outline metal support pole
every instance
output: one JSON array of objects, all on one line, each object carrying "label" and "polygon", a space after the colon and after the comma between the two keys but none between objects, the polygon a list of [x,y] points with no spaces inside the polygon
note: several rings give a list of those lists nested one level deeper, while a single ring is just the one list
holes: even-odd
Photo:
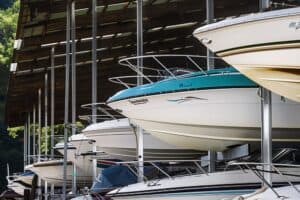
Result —
[{"label": "metal support pole", "polygon": [[[97,0],[92,0],[92,42],[92,104],[97,103],[97,37],[96,39],[97,33],[97,25],[98,27],[97,20],[97,15],[96,11],[97,7]],[[93,106],[92,109],[92,122],[95,123],[96,123],[97,108]]]},{"label": "metal support pole", "polygon": [[46,71],[45,76],[45,81],[44,96],[45,100],[44,105],[44,121],[45,137],[45,158],[47,158],[48,152],[48,74]]},{"label": "metal support pole", "polygon": [[[271,164],[272,162],[272,95],[271,91],[268,90],[264,88],[261,88],[261,98],[262,96],[261,102],[262,122],[262,146],[261,153],[263,162],[266,163]],[[260,10],[261,12],[269,8],[270,6],[270,1],[268,0],[260,0]],[[264,173],[264,177],[268,184],[272,185],[272,177],[271,173]],[[272,169],[271,165],[264,166],[264,170],[269,171]]]},{"label": "metal support pole", "polygon": [[28,146],[28,150],[27,154],[28,154],[27,158],[28,160],[27,164],[29,165],[31,162],[31,136],[30,125],[31,121],[30,112],[28,112],[27,125],[27,131],[28,141],[27,139]]},{"label": "metal support pole", "polygon": [[[45,81],[44,96],[45,100],[44,105],[44,121],[45,139],[45,159],[47,159],[48,153],[48,72],[46,72],[45,75]],[[44,187],[44,196],[46,200],[48,199],[48,186],[46,181],[45,180]]]},{"label": "metal support pole", "polygon": [[[50,116],[51,123],[50,127],[51,131],[50,143],[51,149],[51,158],[53,161],[54,157],[54,127],[55,105],[55,67],[54,69],[55,63],[55,48],[53,45],[51,48],[51,109],[50,107],[51,111],[51,118]],[[54,195],[54,184],[51,184],[51,190],[50,188],[51,195]]]},{"label": "metal support pole", "polygon": [[[214,0],[206,0],[206,16],[207,24],[213,23],[214,21]],[[214,57],[214,55],[212,51],[210,51],[207,47],[207,70],[215,69],[214,68],[214,59],[210,57]]]},{"label": "metal support pole", "polygon": [[[75,13],[75,0],[72,0],[71,5],[71,39],[72,43],[71,55],[71,62],[72,66],[71,75],[71,85],[72,90],[71,94],[72,98],[72,135],[75,135],[76,133],[76,126],[75,128],[76,120],[76,40],[75,42],[76,36],[76,32]],[[76,194],[77,189],[76,186],[76,173],[77,175],[76,162],[75,164],[76,159],[75,159],[73,164],[72,183],[72,194]]]},{"label": "metal support pole", "polygon": [[24,126],[24,139],[23,144],[24,150],[23,154],[24,152],[24,170],[25,172],[25,168],[27,164],[27,123],[25,123]]},{"label": "metal support pole", "polygon": [[72,130],[72,135],[75,135],[76,133],[76,127],[74,126],[76,122],[76,40],[75,42],[76,36],[76,32],[75,13],[75,0],[72,0],[71,5],[71,42],[72,40],[71,48],[72,46],[71,53],[71,58],[72,68],[71,72],[72,78],[71,77],[72,90],[71,95],[72,93],[72,125],[73,123]]},{"label": "metal support pole", "polygon": [[260,2],[260,11],[262,12],[270,8],[270,0],[260,0],[259,4]]},{"label": "metal support pole", "polygon": [[33,122],[32,124],[33,128],[32,132],[33,136],[33,146],[32,144],[33,148],[32,152],[33,156],[33,162],[36,162],[36,156],[35,158],[36,154],[36,107],[37,106],[33,105]]},{"label": "metal support pole", "polygon": [[215,172],[216,168],[216,164],[217,156],[215,151],[210,151],[212,150],[208,151],[208,157],[209,163],[208,168],[208,172],[211,173]]},{"label": "metal support pole", "polygon": [[[263,88],[262,89],[262,153],[263,163],[266,163],[271,164],[264,167],[264,170],[269,171],[273,170],[272,169],[271,165],[272,161],[272,102],[271,93],[270,91]],[[264,177],[267,182],[271,185],[272,185],[272,178],[271,173],[264,173]]]},{"label": "metal support pole", "polygon": [[[143,130],[141,127],[137,127],[136,133],[137,139],[137,145],[138,165],[138,182],[142,182],[144,177],[144,147]],[[142,56],[143,54],[143,0],[137,0],[137,49],[137,56]],[[137,85],[142,85],[143,83],[143,78],[138,76],[137,81]],[[143,66],[143,60],[142,58],[137,60],[138,64],[139,68]],[[142,68],[140,70],[142,73]]]},{"label": "metal support pole", "polygon": [[55,47],[52,47],[51,50],[51,123],[51,142],[50,140],[51,146],[51,159],[54,159],[54,125],[55,106],[55,67],[54,69],[55,61],[55,57],[54,59],[55,51]]},{"label": "metal support pole", "polygon": [[71,5],[69,1],[67,3],[66,14],[67,18],[66,25],[66,58],[65,77],[65,99],[64,118],[64,153],[63,172],[63,190],[62,199],[66,199],[67,195],[66,191],[67,171],[67,157],[68,137],[68,130],[67,125],[69,121],[69,94],[70,64],[70,15]]},{"label": "metal support pole", "polygon": [[48,198],[48,185],[47,181],[44,181],[44,199],[47,200]]},{"label": "metal support pole", "polygon": [[[38,93],[38,162],[42,161],[41,160],[41,97],[42,93],[41,88],[39,88]],[[41,179],[42,178],[38,177],[38,187],[37,191],[38,195],[38,199],[41,199]]]},{"label": "metal support pole", "polygon": [[[94,185],[97,181],[97,159],[95,158],[93,158],[92,163],[93,161],[92,165],[93,163],[93,179]],[[97,147],[96,142],[93,142],[93,150],[92,148],[93,152],[95,152],[97,151]]]},{"label": "metal support pole", "polygon": [[41,160],[41,88],[39,88],[38,93],[38,162],[42,161]]}]

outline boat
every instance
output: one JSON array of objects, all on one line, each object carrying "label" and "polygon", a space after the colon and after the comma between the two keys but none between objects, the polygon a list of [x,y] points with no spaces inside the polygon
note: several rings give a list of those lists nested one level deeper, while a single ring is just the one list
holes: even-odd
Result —
[{"label": "boat", "polygon": [[242,73],[260,85],[279,95],[286,97],[295,101],[300,102],[300,81],[299,42],[299,27],[300,7],[278,10],[246,15],[246,16],[225,18],[225,20],[210,24],[199,28],[194,31],[194,36],[198,39],[208,48],[222,58],[229,64],[236,68]]},{"label": "boat", "polygon": [[[88,126],[82,130],[82,134],[87,138],[96,142],[97,147],[97,151],[104,152],[109,155],[111,159],[124,160],[136,160],[137,156],[137,140],[134,126],[132,126],[130,121],[126,118],[122,118],[120,119],[114,119],[92,124]],[[162,141],[157,138],[146,132],[144,134],[144,160],[159,160],[190,159],[199,158],[203,153],[203,152],[174,146]]]},{"label": "boat", "polygon": [[[257,85],[249,79],[231,67],[225,68],[194,72],[178,76],[170,76],[165,79],[126,89],[119,92],[108,99],[107,104],[114,109],[129,118],[131,122],[140,126],[146,131],[163,141],[176,146],[189,149],[223,151],[237,145],[246,143],[255,144],[259,143],[261,139],[261,133],[260,129],[261,125],[261,102],[260,91]],[[272,114],[273,120],[273,142],[300,142],[300,137],[299,133],[300,127],[299,118],[300,108],[300,104],[277,95],[273,93],[273,110]]]},{"label": "boat", "polygon": [[[91,151],[93,150],[93,145],[94,141],[91,140],[86,137],[82,134],[77,134],[69,137],[68,141],[67,154],[67,159],[73,163],[75,163],[78,168],[82,168],[83,172],[84,170],[86,175],[88,172],[92,170],[92,163],[89,161],[93,158],[91,156],[95,154]],[[62,142],[55,144],[54,149],[57,151],[62,155],[64,155],[64,144],[65,143]],[[85,166],[84,167],[84,168],[81,167]]]},{"label": "boat", "polygon": [[[129,200],[154,200],[158,199],[165,200],[181,200],[185,199],[194,200],[211,200],[230,199],[247,194],[251,194],[261,187],[261,179],[256,176],[251,170],[247,169],[243,170],[233,170],[210,173],[206,174],[206,173],[194,175],[169,177],[168,178],[156,179],[130,185],[116,189],[108,193],[107,196],[114,200],[124,199]],[[300,169],[291,168],[287,167],[279,168],[282,174],[289,174],[283,177],[279,174],[274,174],[272,177],[274,187],[287,186],[286,180],[288,179],[293,182],[299,183]]]},{"label": "boat", "polygon": [[[67,164],[67,184],[72,185],[73,164],[77,165],[76,166],[76,181],[78,186],[84,186],[92,184],[92,174],[93,172],[92,157],[94,154],[92,151],[94,141],[92,141],[81,134],[71,135],[68,139],[67,156],[68,161]],[[27,167],[29,169],[30,169],[38,175],[43,179],[49,183],[59,186],[61,186],[63,182],[63,160],[50,160],[48,161],[44,161],[36,163]],[[64,143],[60,142],[55,145],[54,148],[57,151],[62,155],[64,155]],[[54,172],[49,174],[49,171]],[[97,168],[98,171],[101,170]]]},{"label": "boat", "polygon": [[[63,184],[63,160],[48,160],[50,161],[45,161],[39,162],[29,165],[26,166],[26,170],[29,170],[33,172],[49,184],[53,184],[56,186],[62,186]],[[91,185],[93,180],[92,175],[92,171],[90,171],[82,170],[86,167],[82,166],[78,167],[77,165],[76,178],[76,183],[78,187],[83,187]],[[72,186],[73,170],[73,164],[70,160],[67,163],[67,178],[66,182],[68,186]],[[89,165],[89,163],[86,164]]]},{"label": "boat", "polygon": [[16,193],[22,196],[24,195],[24,191],[25,189],[29,189],[30,190],[32,186],[32,182],[33,180],[34,174],[32,171],[26,170],[25,172],[17,174],[9,175],[6,178],[8,183],[7,186],[10,190],[12,190]]},{"label": "boat", "polygon": [[[241,195],[234,198],[233,200],[264,200],[285,199],[296,200],[300,199],[300,186],[297,180],[294,181],[289,178],[289,173],[283,172],[278,169],[283,168],[287,169],[289,168],[300,169],[299,161],[297,164],[292,164],[270,163],[272,164],[264,163],[256,163],[242,162],[240,163],[233,163],[233,165],[242,166],[246,167],[246,168],[251,170],[255,175],[261,179],[264,184],[263,186],[252,193]],[[274,173],[280,176],[286,182],[286,186],[280,186],[274,185]],[[262,168],[264,173],[271,174],[272,178],[272,184],[269,184],[268,180],[264,178],[260,172]],[[268,170],[263,169],[267,166],[271,169]]]}]

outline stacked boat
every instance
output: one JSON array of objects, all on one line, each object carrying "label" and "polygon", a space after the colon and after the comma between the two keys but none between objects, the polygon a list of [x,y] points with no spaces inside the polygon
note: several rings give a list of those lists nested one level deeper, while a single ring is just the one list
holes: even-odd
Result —
[{"label": "stacked boat", "polygon": [[[128,118],[123,118],[119,119],[109,120],[103,122],[92,124],[86,127],[82,132],[82,134],[89,139],[95,141],[99,152],[104,152],[114,159],[126,161],[131,160],[135,160],[137,156],[137,143],[136,130],[135,126],[131,124]],[[164,160],[193,159],[198,158],[204,153],[202,152],[183,148],[172,145],[158,139],[147,132],[144,132],[144,156],[145,160]]]},{"label": "stacked boat", "polygon": [[[148,83],[130,88],[124,80],[120,81],[128,87],[124,90],[119,92],[107,100],[108,105],[121,113],[154,136],[170,144],[184,148],[199,150],[206,150],[223,151],[238,145],[246,143],[254,145],[259,143],[261,139],[261,94],[260,85],[274,92],[272,96],[273,109],[272,114],[272,134],[273,142],[290,143],[299,142],[299,115],[300,79],[298,54],[299,50],[298,20],[300,13],[300,8],[293,8],[256,14],[235,18],[229,18],[223,21],[201,27],[194,32],[195,36],[205,45],[228,63],[237,69],[225,68],[204,71],[201,67],[198,72],[185,69],[183,73],[176,74],[162,62],[162,56],[148,56],[125,59],[119,63],[126,63],[138,73]],[[194,185],[192,180],[196,177],[190,176],[187,182],[184,176],[171,181],[167,179],[154,181],[147,184],[140,183],[110,192],[109,195],[114,199],[148,199],[154,196],[160,199],[187,199],[219,199],[231,197],[238,195],[238,191],[233,190],[229,192],[217,191],[217,194],[211,191],[213,183],[203,174]],[[224,183],[226,187],[233,184],[242,185],[241,180],[248,180],[246,188],[250,189],[253,182],[259,183],[259,178],[252,182],[252,176],[244,177],[236,170],[231,176],[226,177],[227,172],[217,172],[211,174],[218,183]],[[162,68],[156,71],[165,70],[164,76],[153,82],[152,75],[147,76],[144,71],[155,67],[133,65],[139,61],[150,57],[158,62]],[[271,190],[278,197],[277,191],[281,192],[288,189],[284,187],[276,189],[269,187],[269,189],[238,197],[245,199],[266,199]],[[197,66],[201,66],[193,56],[186,56],[187,60]],[[295,191],[291,198],[299,198],[299,191],[295,185],[289,186]],[[282,184],[282,178],[277,179],[273,176],[273,185],[278,181]],[[298,183],[299,179],[296,172],[293,180]],[[234,174],[239,174],[236,183],[234,183]],[[197,186],[206,188],[201,191]],[[249,34],[253,30],[257,30],[254,34]],[[242,191],[242,193],[249,193],[249,191]]]},{"label": "stacked boat", "polygon": [[23,173],[10,175],[9,173],[6,178],[8,183],[7,186],[8,188],[21,196],[25,195],[24,194],[24,190],[28,189],[27,190],[31,189],[32,184],[34,176],[34,173],[30,171],[26,171]]},{"label": "stacked boat", "polygon": [[[300,8],[295,8],[280,11],[273,11],[235,18],[230,18],[198,29],[193,33],[200,41],[228,63],[228,65],[215,57],[216,69],[207,70],[203,65],[207,58],[193,55],[156,55],[127,58],[120,61],[120,65],[125,65],[138,72],[139,76],[131,76],[111,78],[112,82],[119,83],[127,87],[108,99],[107,105],[120,114],[116,117],[98,103],[99,109],[107,116],[96,123],[88,125],[80,134],[70,137],[67,149],[67,184],[71,186],[72,180],[76,175],[76,183],[81,187],[92,185],[94,168],[92,160],[97,158],[99,176],[96,180],[102,188],[97,188],[109,198],[116,199],[185,199],[212,200],[231,199],[237,196],[241,199],[263,199],[271,192],[278,194],[293,188],[292,198],[299,197],[299,187],[291,183],[300,183],[299,155],[293,150],[285,150],[273,155],[273,162],[280,160],[280,164],[268,172],[259,162],[247,162],[256,156],[249,154],[260,146],[261,138],[261,90],[260,85],[273,91],[272,97],[273,109],[272,115],[273,127],[273,143],[295,144],[300,142],[300,98],[299,37],[299,24]],[[26,167],[48,183],[61,186],[63,182],[63,160],[46,160]],[[200,159],[207,151],[225,152],[244,145],[248,144],[251,150],[244,156],[238,155],[219,160],[216,172],[208,173],[206,162],[212,161]],[[138,128],[143,128],[144,167],[139,166],[138,156]],[[124,176],[131,177],[130,186],[123,183],[114,184],[103,174],[108,174],[114,178]],[[273,186],[269,185],[260,173],[272,173]],[[54,148],[63,155],[64,143],[58,143]],[[143,181],[136,183],[139,170],[144,171]],[[99,197],[95,190],[81,199]],[[244,162],[231,165],[232,169],[225,170],[231,160]],[[125,80],[133,78],[139,79],[139,85]],[[260,189],[262,181],[268,188]],[[253,34],[247,34],[253,30],[257,31]],[[141,59],[145,65],[140,67]],[[10,181],[16,183],[18,178]],[[93,188],[98,184],[94,182]],[[128,170],[122,168],[127,166]]]},{"label": "stacked boat", "polygon": [[[151,134],[166,142],[180,147],[201,150],[208,150],[223,151],[233,146],[245,143],[259,143],[261,138],[260,126],[261,122],[260,107],[260,98],[258,85],[253,82],[237,71],[233,67],[195,72],[135,87],[123,90],[119,92],[108,100],[108,105],[117,110]],[[274,108],[273,113],[273,137],[275,142],[299,142],[300,137],[296,134],[300,131],[300,126],[298,118],[300,111],[300,104],[290,100],[283,100],[280,96],[273,94],[273,101]]]},{"label": "stacked boat", "polygon": [[264,87],[278,94],[298,102],[300,101],[300,78],[299,53],[299,23],[300,7],[285,9],[248,15],[241,17],[228,19],[201,27],[194,32],[194,36],[200,40],[204,45],[248,77]]}]

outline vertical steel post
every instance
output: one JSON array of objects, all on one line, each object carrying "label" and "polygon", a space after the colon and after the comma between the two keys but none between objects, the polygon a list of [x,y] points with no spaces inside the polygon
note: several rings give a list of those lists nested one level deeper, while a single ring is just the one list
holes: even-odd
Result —
[{"label": "vertical steel post", "polygon": [[[206,18],[207,24],[213,23],[214,21],[214,0],[206,0]],[[207,70],[214,69],[214,59],[211,57],[214,57],[214,55],[212,51],[210,51],[207,47]]]},{"label": "vertical steel post", "polygon": [[[272,95],[271,91],[268,90],[264,88],[261,88],[261,92],[262,98],[261,102],[262,122],[262,150],[261,148],[262,154],[261,152],[263,162],[269,164],[273,163],[272,162]],[[262,12],[269,8],[270,8],[270,1],[268,0],[260,0],[260,11]],[[269,184],[272,185],[272,177],[271,173],[264,173],[264,177]],[[267,165],[269,166],[264,167],[264,170],[269,171],[271,171],[271,165]]]},{"label": "vertical steel post", "polygon": [[[45,139],[45,159],[47,159],[48,153],[48,72],[45,73],[45,77],[44,100],[44,121]],[[48,199],[48,186],[46,181],[45,180],[44,189],[44,195],[46,200]]]},{"label": "vertical steel post", "polygon": [[[50,53],[51,59],[51,89],[50,110],[50,132],[51,130],[50,136],[50,145],[51,149],[50,151],[52,161],[54,158],[54,127],[55,105],[55,67],[55,48],[53,45],[51,48],[51,55]],[[51,195],[54,195],[54,186],[52,183],[50,191]]]},{"label": "vertical steel post", "polygon": [[42,161],[41,160],[41,88],[39,88],[38,93],[38,162]]},{"label": "vertical steel post", "polygon": [[45,158],[47,158],[48,152],[48,74],[46,71],[45,76],[45,80],[44,97],[44,122],[45,138]]},{"label": "vertical steel post", "polygon": [[[97,25],[98,27],[97,20],[97,11],[96,13],[97,5],[97,0],[92,0],[92,102],[93,104],[97,103],[97,37]],[[92,106],[92,122],[95,123],[96,123],[97,108],[94,106]]]},{"label": "vertical steel post", "polygon": [[[97,0],[92,0],[92,104],[98,103],[97,102],[97,37],[97,25],[98,27],[97,20],[97,11],[96,13],[97,7]],[[97,160],[94,158],[92,162],[93,168],[93,182],[96,183],[97,179],[97,173],[96,175],[97,167]],[[96,118],[97,113],[97,109],[93,104],[92,107],[92,123],[96,123],[97,121],[97,116]],[[96,145],[94,142],[93,147],[93,152],[97,151],[96,150]]]},{"label": "vertical steel post", "polygon": [[27,164],[27,124],[25,121],[24,126],[24,140],[23,138],[24,142],[23,140],[24,152],[23,152],[24,154],[24,170],[25,172],[25,168]]},{"label": "vertical steel post", "polygon": [[[263,88],[262,89],[262,139],[262,145],[263,143],[262,153],[263,163],[271,164],[270,165],[267,165],[264,169],[267,171],[271,171],[272,169],[271,165],[272,162],[272,102],[271,93],[270,91]],[[266,172],[268,173],[264,173],[264,177],[269,184],[272,185],[272,178],[271,173]]]},{"label": "vertical steel post", "polygon": [[[71,62],[72,66],[71,75],[71,81],[72,87],[71,85],[72,90],[71,95],[72,93],[72,124],[75,125],[76,121],[76,40],[75,42],[76,36],[76,32],[75,13],[75,0],[72,0],[71,5],[71,42],[72,40],[71,47],[72,47],[71,51]],[[72,126],[72,135],[75,135],[76,133],[76,127],[74,126]]]},{"label": "vertical steel post", "polygon": [[270,0],[261,0],[259,1],[260,5],[260,11],[262,12],[270,8]]},{"label": "vertical steel post", "polygon": [[[94,185],[96,183],[97,179],[97,160],[95,159],[92,160],[93,164],[93,170],[92,168],[93,172],[93,179]],[[93,142],[93,145],[92,149],[93,147],[93,152],[96,152],[97,151],[97,147],[96,142]]]},{"label": "vertical steel post", "polygon": [[[137,9],[136,7],[137,17],[137,56],[143,56],[143,0],[137,0]],[[141,182],[143,181],[144,173],[144,147],[143,130],[141,127],[137,127],[137,145],[138,165],[138,181]],[[136,61],[139,67],[140,67],[140,71],[142,71],[143,61],[142,57]],[[138,77],[137,80],[137,85],[142,85],[143,83],[143,77]]]},{"label": "vertical steel post", "polygon": [[67,172],[67,157],[68,137],[68,130],[67,125],[69,121],[69,94],[70,64],[70,16],[70,12],[71,6],[70,1],[67,1],[66,16],[67,19],[66,24],[66,57],[65,76],[65,91],[64,120],[64,148],[63,177],[63,190],[62,198],[65,199],[67,198],[66,188]]},{"label": "vertical steel post", "polygon": [[32,135],[33,133],[33,143],[32,147],[33,145],[33,151],[32,149],[33,153],[33,162],[36,162],[36,106],[34,103],[33,108],[33,122],[32,124],[33,128],[32,133],[33,131]]},{"label": "vertical steel post", "polygon": [[54,69],[55,63],[55,46],[51,47],[51,123],[51,142],[50,140],[51,146],[51,159],[54,159],[54,148],[53,150],[54,144],[54,125],[55,107],[55,67]]},{"label": "vertical steel post", "polygon": [[[71,81],[72,87],[71,85],[72,90],[71,95],[72,93],[72,135],[75,135],[76,133],[76,126],[75,128],[76,120],[76,40],[75,42],[76,36],[76,32],[75,13],[75,0],[72,0],[71,5],[71,39],[72,43],[71,44],[72,49],[71,50],[71,62],[72,66],[71,75]],[[73,164],[72,183],[72,193],[75,194],[77,189],[76,186],[76,176],[77,172],[76,165],[76,159],[75,159]]]},{"label": "vertical steel post", "polygon": [[[42,92],[41,88],[39,88],[38,93],[38,162],[42,161],[41,160],[41,108],[42,110],[41,104],[42,104],[41,100]],[[39,176],[38,181],[38,187],[37,191],[38,195],[38,199],[41,199],[41,179]]]},{"label": "vertical steel post", "polygon": [[28,164],[27,162],[28,166],[31,162],[31,129],[30,125],[31,121],[30,112],[28,112],[27,125],[27,129],[28,141],[27,139],[28,147],[28,157],[27,155],[28,159]]},{"label": "vertical steel post", "polygon": [[208,168],[208,172],[211,173],[215,172],[216,168],[216,165],[217,155],[215,151],[210,150],[209,152],[208,150],[208,159],[209,163]]}]

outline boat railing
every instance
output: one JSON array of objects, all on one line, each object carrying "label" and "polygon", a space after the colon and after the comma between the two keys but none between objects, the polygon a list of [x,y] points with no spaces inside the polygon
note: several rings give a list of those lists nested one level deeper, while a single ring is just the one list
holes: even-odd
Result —
[{"label": "boat railing", "polygon": [[[169,172],[163,169],[164,168],[159,165],[164,164],[173,164],[173,165],[181,163],[188,163],[190,167],[192,163],[196,170],[197,168],[197,173],[193,173],[190,169],[186,168],[184,168],[188,175],[200,174],[204,174],[208,176],[210,174],[201,166],[201,162],[205,160],[201,160],[197,159],[199,160],[154,160],[144,161],[144,166],[150,166],[154,168],[152,169],[155,169],[165,177],[169,179],[175,179],[173,178],[181,176],[179,175],[173,175]],[[140,169],[138,165],[139,165],[140,161],[123,161],[119,162],[103,160],[98,160],[98,162],[105,162],[106,164],[121,165],[127,167],[134,175],[138,177]],[[147,177],[145,174],[143,177],[144,182],[152,181],[152,179]],[[207,160],[204,161],[207,162]]]},{"label": "boat railing", "polygon": [[55,156],[47,155],[27,155],[27,160],[28,158],[30,159],[30,163],[32,164],[37,162],[40,161],[40,162],[54,160],[63,158],[63,156],[59,155],[53,155]]},{"label": "boat railing", "polygon": [[81,105],[82,108],[85,109],[91,110],[96,107],[97,113],[96,115],[80,115],[79,118],[80,119],[85,121],[92,122],[93,117],[94,118],[98,121],[113,120],[117,120],[121,118],[125,118],[124,116],[117,112],[106,104],[105,102],[101,102],[97,103],[93,103]]},{"label": "boat railing", "polygon": [[208,75],[206,71],[207,67],[206,67],[208,59],[209,60],[218,64],[218,68],[228,66],[220,58],[216,57],[211,57],[195,55],[171,54],[163,54],[159,55],[150,55],[138,56],[126,58],[119,60],[119,64],[127,67],[133,71],[135,75],[120,76],[109,78],[109,81],[119,84],[128,88],[136,86],[137,82],[145,84],[152,83],[166,79],[175,79],[182,78],[196,72],[201,72],[205,75]]},{"label": "boat railing", "polygon": [[[278,168],[300,168],[300,165],[289,164],[273,163],[269,163],[249,162],[233,162],[228,165],[237,166],[238,166],[242,169],[244,167],[249,170],[253,172],[264,184],[265,185],[279,198],[280,198],[284,197],[278,193],[266,179],[263,174],[264,173],[277,174],[281,177],[298,193],[300,193],[300,191],[292,182],[288,177],[289,176],[297,176],[298,178],[298,175],[285,174],[283,171]],[[268,167],[270,169],[265,169]]]}]

